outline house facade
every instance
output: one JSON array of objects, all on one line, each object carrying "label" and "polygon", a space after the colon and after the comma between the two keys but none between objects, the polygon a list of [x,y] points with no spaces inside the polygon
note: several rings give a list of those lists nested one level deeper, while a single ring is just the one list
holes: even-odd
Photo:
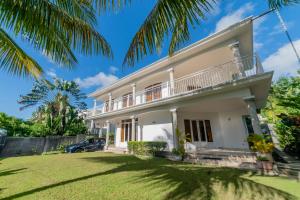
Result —
[{"label": "house facade", "polygon": [[[253,52],[253,27],[252,18],[248,18],[220,32],[216,33],[177,52],[171,57],[166,57],[123,78],[108,87],[97,90],[88,96],[94,98],[94,107],[86,112],[86,120],[92,131],[101,134],[105,133],[107,140],[107,145],[112,142],[116,148],[127,148],[127,141],[167,141],[169,151],[178,146],[177,138],[175,133],[177,128],[190,139],[187,145],[187,151],[194,151],[200,148],[216,149],[214,148],[248,150],[247,136],[252,133],[262,133],[256,111],[265,105],[271,83],[273,72],[264,72],[258,57]],[[114,137],[109,137],[110,133]]]}]

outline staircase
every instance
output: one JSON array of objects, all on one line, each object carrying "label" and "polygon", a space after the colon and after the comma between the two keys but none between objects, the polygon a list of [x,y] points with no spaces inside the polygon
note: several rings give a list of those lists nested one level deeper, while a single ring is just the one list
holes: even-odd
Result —
[{"label": "staircase", "polygon": [[103,151],[108,152],[119,154],[127,154],[128,152],[127,148],[124,148],[112,146],[110,146],[112,145],[108,146],[108,148]]},{"label": "staircase", "polygon": [[186,157],[185,161],[195,163],[199,163],[209,165],[219,166],[232,167],[247,169],[255,169],[256,167],[256,154],[248,151],[239,150],[223,149],[204,149],[198,148],[195,152],[191,152],[187,154],[187,159]]},{"label": "staircase", "polygon": [[280,157],[280,161],[282,162],[277,161],[276,164],[278,169],[278,173],[282,175],[285,175],[290,177],[297,178],[299,181],[300,179],[300,161],[293,158],[285,153],[281,151],[276,148],[275,151],[275,153]]}]

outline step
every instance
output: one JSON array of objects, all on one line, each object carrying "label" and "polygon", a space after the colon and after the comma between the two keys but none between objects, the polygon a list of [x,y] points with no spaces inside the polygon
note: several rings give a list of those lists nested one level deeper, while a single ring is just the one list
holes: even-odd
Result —
[{"label": "step", "polygon": [[300,173],[300,166],[298,165],[292,165],[288,164],[276,163],[278,167],[278,168],[283,169],[291,169],[297,171],[299,171]]}]

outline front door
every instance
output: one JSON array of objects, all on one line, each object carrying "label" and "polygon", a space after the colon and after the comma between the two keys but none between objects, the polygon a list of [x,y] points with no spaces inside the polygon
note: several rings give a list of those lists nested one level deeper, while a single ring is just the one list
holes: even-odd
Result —
[{"label": "front door", "polygon": [[133,139],[132,136],[132,119],[128,119],[126,120],[122,120],[121,123],[121,143],[127,143],[129,141],[137,141],[137,133],[138,119],[135,119],[135,133],[136,133]]},{"label": "front door", "polygon": [[207,147],[208,143],[213,142],[213,139],[211,125],[210,120],[193,120],[185,119],[184,121],[185,131],[186,137],[188,142],[190,142],[194,144],[198,147]]}]

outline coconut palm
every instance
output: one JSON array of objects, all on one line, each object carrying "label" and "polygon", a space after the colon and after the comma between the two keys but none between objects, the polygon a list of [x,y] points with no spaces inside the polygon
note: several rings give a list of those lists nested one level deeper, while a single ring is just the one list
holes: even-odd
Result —
[{"label": "coconut palm", "polygon": [[[155,5],[146,18],[144,22],[134,36],[124,59],[123,63],[132,66],[145,55],[153,53],[160,50],[166,36],[170,34],[169,55],[172,55],[176,49],[190,38],[190,34],[189,27],[201,24],[201,20],[205,19],[207,13],[211,11],[215,3],[221,0],[157,0]],[[132,0],[98,0],[98,7],[105,10],[112,9],[118,9],[123,7],[128,4],[132,3]],[[271,9],[277,8],[276,9],[293,4],[300,3],[300,0],[267,0],[268,4]]]},{"label": "coconut palm", "polygon": [[42,67],[15,42],[13,38],[19,38],[28,43],[38,51],[47,56],[61,66],[72,67],[78,62],[74,54],[74,50],[79,53],[86,55],[99,54],[110,57],[112,56],[111,48],[102,35],[95,30],[96,21],[94,3],[89,0],[2,0],[0,3],[0,68],[12,74],[22,76],[22,75],[38,77],[43,73]]}]

